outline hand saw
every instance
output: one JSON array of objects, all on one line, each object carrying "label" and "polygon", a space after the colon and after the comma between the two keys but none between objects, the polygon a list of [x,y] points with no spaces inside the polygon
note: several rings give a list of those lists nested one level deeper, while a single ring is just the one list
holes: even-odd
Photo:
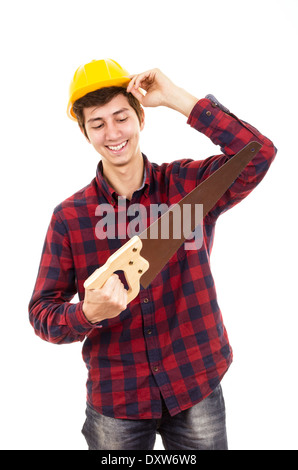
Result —
[{"label": "hand saw", "polygon": [[[127,304],[139,294],[140,284],[146,289],[187,238],[188,239],[196,227],[233,183],[247,165],[257,154],[263,146],[254,140],[247,145],[224,164],[154,222],[138,236],[134,236],[119,249],[109,257],[106,263],[95,271],[84,283],[85,289],[99,289],[115,271],[123,271],[128,285]],[[170,227],[174,219],[175,210],[182,209],[187,204],[191,209],[188,213],[191,220],[186,223],[180,217],[180,223],[184,225],[180,231],[181,236],[177,237],[177,231],[173,225],[166,238],[162,234],[162,224],[170,222]],[[203,205],[203,211],[199,220],[196,214],[196,207],[199,203]],[[188,229],[184,230],[187,224]]]}]

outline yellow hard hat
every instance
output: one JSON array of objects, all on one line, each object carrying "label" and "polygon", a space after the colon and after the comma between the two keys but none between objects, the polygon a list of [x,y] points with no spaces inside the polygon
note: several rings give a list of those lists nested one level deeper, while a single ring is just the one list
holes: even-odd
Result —
[{"label": "yellow hard hat", "polygon": [[130,80],[128,71],[124,69],[115,61],[111,59],[104,59],[102,60],[94,60],[89,63],[80,66],[75,73],[69,89],[69,101],[67,109],[67,114],[72,120],[77,120],[72,108],[74,102],[88,93],[104,87],[117,86],[126,87]]}]

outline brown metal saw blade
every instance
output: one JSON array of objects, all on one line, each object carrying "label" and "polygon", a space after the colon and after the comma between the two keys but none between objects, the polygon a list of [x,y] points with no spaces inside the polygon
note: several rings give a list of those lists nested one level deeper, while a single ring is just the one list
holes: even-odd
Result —
[{"label": "brown metal saw blade", "polygon": [[[188,239],[195,228],[210,211],[221,197],[229,188],[247,165],[257,154],[263,146],[258,142],[252,141],[230,159],[187,195],[154,222],[138,236],[142,241],[142,247],[140,255],[146,259],[150,264],[149,269],[140,277],[140,284],[146,289],[187,238]],[[178,213],[183,214],[183,206],[189,205],[191,221],[186,224],[181,216],[179,223],[181,223],[180,231],[173,225],[173,221],[178,222],[174,215]],[[197,204],[203,204],[203,210],[202,216],[199,220],[196,211]],[[169,232],[165,237],[161,230],[168,224]],[[177,239],[177,233],[182,235]]]}]

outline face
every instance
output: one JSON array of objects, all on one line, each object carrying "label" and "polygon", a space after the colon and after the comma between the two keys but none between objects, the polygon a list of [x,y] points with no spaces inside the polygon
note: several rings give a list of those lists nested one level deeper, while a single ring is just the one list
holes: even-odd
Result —
[{"label": "face", "polygon": [[104,167],[118,167],[136,163],[138,159],[142,158],[139,143],[140,132],[144,127],[144,115],[141,124],[135,111],[130,105],[127,99],[124,95],[120,94],[112,99],[110,102],[102,106],[88,108],[84,108],[85,127],[90,142],[98,153],[102,156],[102,160]]}]

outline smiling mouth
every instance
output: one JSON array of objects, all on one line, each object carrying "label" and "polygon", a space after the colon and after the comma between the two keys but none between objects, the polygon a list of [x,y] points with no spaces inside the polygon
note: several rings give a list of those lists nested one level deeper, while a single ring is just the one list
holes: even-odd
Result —
[{"label": "smiling mouth", "polygon": [[125,141],[120,144],[116,146],[106,146],[107,148],[113,152],[118,152],[125,148],[128,142],[128,140]]}]

